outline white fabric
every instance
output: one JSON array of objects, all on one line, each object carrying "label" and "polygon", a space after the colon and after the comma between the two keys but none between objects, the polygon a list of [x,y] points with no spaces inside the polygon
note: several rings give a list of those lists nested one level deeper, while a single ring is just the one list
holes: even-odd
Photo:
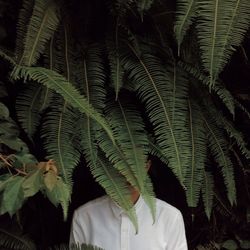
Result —
[{"label": "white fabric", "polygon": [[139,228],[138,234],[135,234],[135,230],[133,225],[127,216],[120,207],[115,204],[108,196],[104,196],[79,207],[74,213],[72,223],[70,239],[70,243],[84,243],[94,245],[102,248],[106,250],[187,250],[187,246],[183,219],[180,211],[162,200],[156,199],[156,219],[154,225],[149,208],[141,197],[138,200],[135,205],[138,220]]}]

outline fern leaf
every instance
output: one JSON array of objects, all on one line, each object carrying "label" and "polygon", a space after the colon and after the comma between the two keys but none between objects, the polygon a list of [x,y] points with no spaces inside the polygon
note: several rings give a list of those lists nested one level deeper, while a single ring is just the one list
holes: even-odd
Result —
[{"label": "fern leaf", "polygon": [[[186,96],[187,94],[187,80],[183,77],[183,73],[178,69],[177,73],[178,79],[178,86],[176,86],[176,91],[173,90],[173,85],[171,85],[171,76],[174,72],[167,74],[163,69],[157,58],[145,52],[143,53],[143,57],[142,59],[130,45],[130,47],[139,62],[134,62],[131,60],[127,62],[126,67],[131,80],[138,83],[138,89],[137,89],[139,97],[145,104],[150,120],[154,127],[154,135],[155,133],[157,143],[164,153],[169,162],[169,166],[182,184],[185,178],[186,166],[187,168],[186,161],[187,157],[186,157],[188,145],[188,132],[185,125],[185,118],[187,114]],[[173,113],[174,115],[174,119],[172,123]],[[171,70],[174,71],[173,67]]]},{"label": "fern leaf", "polygon": [[4,229],[0,228],[0,247],[3,249],[10,249],[29,250],[35,250],[36,248],[35,244],[28,238],[24,235],[18,235],[14,233],[8,231]]},{"label": "fern leaf", "polygon": [[[212,92],[214,92],[221,100],[227,108],[232,115],[235,116],[235,100],[231,93],[218,81],[216,81],[214,85],[211,88]],[[179,61],[178,64],[183,69],[192,76],[194,77],[202,83],[203,85],[208,86],[209,86],[209,81],[208,77],[203,74],[199,69],[181,61]]]},{"label": "fern leaf", "polygon": [[210,79],[210,86],[214,85],[215,81],[234,51],[234,47],[239,46],[243,39],[249,27],[250,19],[250,6],[247,0],[240,1],[228,0],[230,1],[216,0],[198,0],[199,15],[197,28],[203,64],[205,68],[209,73]]},{"label": "fern leaf", "polygon": [[215,125],[215,122],[211,116],[209,118],[204,116],[203,115],[203,119],[208,130],[208,145],[215,160],[218,164],[220,166],[221,170],[227,190],[227,196],[231,204],[234,204],[236,201],[236,190],[234,176],[234,171],[232,163],[230,157],[228,142],[227,141],[224,137],[223,130]]},{"label": "fern leaf", "polygon": [[19,62],[23,54],[24,48],[24,44],[25,36],[27,32],[27,23],[29,23],[30,17],[31,17],[35,1],[36,0],[23,0],[21,9],[19,10],[19,14],[17,24],[17,32],[16,43],[15,54],[17,58],[18,63]]},{"label": "fern leaf", "polygon": [[178,45],[178,55],[180,55],[180,47],[184,37],[187,31],[191,25],[195,16],[196,12],[196,8],[197,0],[188,0],[190,1],[182,0],[178,0],[177,3],[176,17],[175,28],[175,34]]},{"label": "fern leaf", "polygon": [[[125,157],[126,161],[130,168],[137,181],[137,188],[141,193],[143,197],[150,207],[153,218],[155,217],[155,210],[154,205],[155,203],[153,199],[154,194],[151,182],[147,175],[146,167],[146,163],[148,150],[148,140],[147,136],[142,119],[139,113],[131,103],[127,101],[118,100],[116,105],[113,103],[108,103],[106,108],[107,118],[110,122],[111,126],[113,129],[116,140]],[[108,148],[105,148],[105,153],[107,152]]]},{"label": "fern leaf", "polygon": [[108,39],[107,44],[108,53],[109,63],[111,71],[111,82],[115,90],[115,98],[117,101],[118,97],[118,94],[123,84],[123,81],[124,71],[122,67],[120,51],[120,45],[119,30],[119,26],[118,19],[116,24],[115,31],[115,38],[113,39]]},{"label": "fern leaf", "polygon": [[45,122],[43,124],[42,137],[44,141],[44,146],[46,150],[47,154],[47,159],[53,159],[59,169],[60,174],[65,182],[70,187],[72,186],[72,182],[71,178],[73,170],[79,162],[80,155],[79,151],[73,142],[76,120],[76,115],[72,109],[72,108],[66,106],[64,100],[58,100],[53,103],[53,107],[51,111],[46,114]]},{"label": "fern leaf", "polygon": [[19,93],[16,102],[16,107],[18,120],[19,120],[24,130],[27,134],[31,140],[40,122],[41,115],[40,112],[40,97],[42,89],[43,86],[36,85],[38,84],[36,83],[29,83],[28,86]]},{"label": "fern leaf", "polygon": [[187,202],[189,207],[196,207],[199,200],[200,193],[202,182],[203,175],[203,171],[205,167],[206,151],[206,139],[204,126],[203,122],[201,118],[201,111],[198,105],[191,99],[188,101],[189,111],[189,117],[188,124],[190,128],[190,136],[191,154],[190,167],[187,172],[185,181]]},{"label": "fern leaf", "polygon": [[210,218],[213,205],[213,200],[214,192],[213,190],[214,186],[214,182],[212,174],[204,170],[203,169],[203,174],[202,191],[202,196],[203,202],[205,209],[206,214],[208,218],[209,220]]},{"label": "fern leaf", "polygon": [[24,51],[20,63],[22,65],[30,66],[35,64],[41,53],[44,52],[46,43],[50,40],[59,23],[59,18],[58,7],[53,0],[36,0],[33,8],[33,12],[28,25],[24,45]]},{"label": "fern leaf", "polygon": [[106,121],[88,102],[84,96],[80,95],[78,91],[61,75],[53,71],[44,68],[38,67],[15,67],[13,78],[16,79],[21,78],[33,80],[45,85],[54,90],[58,93],[71,105],[76,108],[81,112],[86,114],[98,123],[107,133],[113,142],[113,137],[112,132],[108,125],[107,125]]},{"label": "fern leaf", "polygon": [[97,182],[106,190],[107,194],[125,210],[132,222],[135,228],[135,231],[138,232],[138,224],[135,209],[130,198],[130,192],[128,188],[128,184],[126,178],[119,173],[115,168],[111,166],[109,162],[100,151],[95,164],[91,164],[91,171]]}]

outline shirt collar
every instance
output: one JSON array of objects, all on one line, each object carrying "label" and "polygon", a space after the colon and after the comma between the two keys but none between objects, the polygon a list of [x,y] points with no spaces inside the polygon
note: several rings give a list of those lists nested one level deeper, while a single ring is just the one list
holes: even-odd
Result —
[{"label": "shirt collar", "polygon": [[[123,208],[120,207],[117,203],[110,199],[110,205],[113,213],[116,217],[120,217],[122,213],[126,213]],[[144,201],[141,195],[140,195],[138,199],[134,205],[135,211],[136,209],[136,214],[138,214],[142,207],[144,203]]]}]

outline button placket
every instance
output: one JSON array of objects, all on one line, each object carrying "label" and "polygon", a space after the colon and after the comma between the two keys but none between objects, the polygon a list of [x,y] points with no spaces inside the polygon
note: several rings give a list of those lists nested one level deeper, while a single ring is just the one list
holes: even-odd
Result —
[{"label": "button placket", "polygon": [[121,213],[121,250],[128,250],[129,244],[129,221],[127,216],[123,213],[122,215]]}]

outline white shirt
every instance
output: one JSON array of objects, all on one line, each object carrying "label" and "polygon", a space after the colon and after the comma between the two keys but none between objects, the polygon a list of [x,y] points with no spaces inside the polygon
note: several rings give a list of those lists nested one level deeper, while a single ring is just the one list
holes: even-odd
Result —
[{"label": "white shirt", "polygon": [[154,224],[149,208],[141,197],[138,200],[135,205],[136,212],[138,220],[139,231],[135,235],[135,229],[129,218],[120,207],[107,196],[103,196],[87,203],[76,210],[73,216],[70,239],[70,243],[84,243],[94,245],[107,250],[187,250],[187,246],[183,219],[180,211],[162,200],[156,199],[156,219]]}]

